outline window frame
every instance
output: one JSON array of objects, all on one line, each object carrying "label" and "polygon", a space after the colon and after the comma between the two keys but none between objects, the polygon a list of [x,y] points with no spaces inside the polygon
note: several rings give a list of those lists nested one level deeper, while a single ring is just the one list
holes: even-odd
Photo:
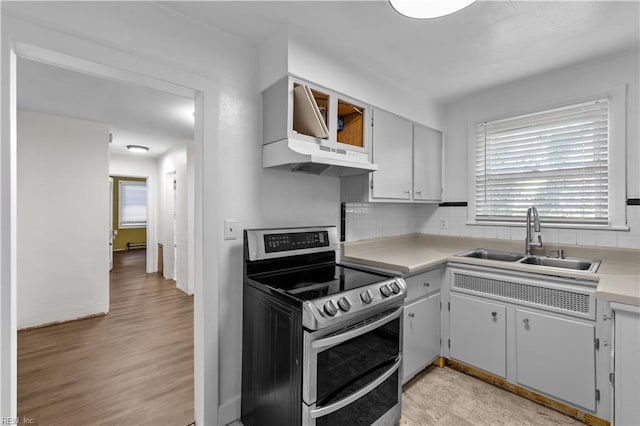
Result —
[{"label": "window frame", "polygon": [[476,181],[475,166],[476,143],[475,136],[476,126],[481,123],[505,119],[527,114],[531,114],[605,98],[609,99],[609,140],[608,144],[609,156],[609,203],[608,224],[575,223],[571,222],[546,222],[541,217],[541,223],[546,227],[555,228],[578,229],[628,230],[626,214],[627,170],[626,158],[627,118],[626,84],[621,84],[584,96],[577,96],[534,106],[519,110],[514,110],[479,119],[469,120],[467,124],[467,157],[468,163],[467,190],[468,198],[467,225],[476,226],[508,226],[512,227],[525,226],[525,217],[522,221],[496,220],[476,220]]},{"label": "window frame", "polygon": [[[118,182],[118,229],[146,229],[148,222],[148,187],[146,179],[142,180],[120,179]],[[146,190],[145,202],[145,206],[147,210],[146,215],[145,222],[143,223],[138,222],[134,223],[122,223],[122,209],[123,205],[122,200],[123,193],[122,188],[123,184],[126,185],[144,186]]]}]

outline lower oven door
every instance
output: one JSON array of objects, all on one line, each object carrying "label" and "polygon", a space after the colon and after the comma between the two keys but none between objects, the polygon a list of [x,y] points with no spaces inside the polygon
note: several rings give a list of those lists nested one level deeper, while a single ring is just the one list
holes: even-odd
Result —
[{"label": "lower oven door", "polygon": [[339,330],[322,330],[314,332],[305,332],[304,343],[303,396],[303,425],[329,425],[334,426],[345,425],[396,425],[400,419],[401,389],[402,306]]}]

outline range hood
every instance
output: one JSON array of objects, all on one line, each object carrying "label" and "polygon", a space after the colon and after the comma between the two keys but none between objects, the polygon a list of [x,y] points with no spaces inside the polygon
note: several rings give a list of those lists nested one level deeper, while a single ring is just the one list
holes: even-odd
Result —
[{"label": "range hood", "polygon": [[367,153],[332,147],[293,138],[288,138],[263,145],[263,167],[320,175],[339,176],[346,176],[366,173],[378,170],[378,166],[369,162]]}]

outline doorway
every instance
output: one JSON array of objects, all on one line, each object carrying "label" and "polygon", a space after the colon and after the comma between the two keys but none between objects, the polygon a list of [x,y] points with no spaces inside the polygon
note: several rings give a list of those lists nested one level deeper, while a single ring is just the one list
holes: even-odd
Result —
[{"label": "doorway", "polygon": [[[15,210],[16,154],[16,63],[18,58],[35,60],[123,82],[136,84],[195,99],[194,156],[194,234],[194,309],[195,419],[198,424],[216,424],[218,417],[218,405],[205,402],[218,400],[218,322],[218,289],[217,284],[218,262],[204,262],[205,252],[207,259],[217,259],[219,247],[215,237],[220,214],[215,202],[218,195],[218,174],[213,170],[205,170],[204,164],[214,164],[218,151],[218,130],[220,86],[205,77],[199,76],[84,39],[39,27],[34,30],[16,24],[6,25],[3,17],[2,62],[3,66],[1,99],[3,120],[0,157],[0,165],[7,179],[2,179],[0,203],[0,221],[3,238],[2,243],[0,310],[3,319],[0,323],[0,409],[5,416],[15,417],[17,413],[17,395],[16,295],[17,289],[15,263],[16,249],[16,215]],[[204,281],[214,284],[204,288]],[[207,151],[203,149],[207,139]]]},{"label": "doorway", "polygon": [[[112,413],[129,413],[129,417],[139,417],[140,421],[154,423],[150,413],[139,413],[135,411],[136,407],[130,406],[131,401],[144,399],[147,405],[157,403],[159,408],[184,414],[181,419],[188,423],[193,422],[193,342],[184,336],[193,336],[193,300],[182,295],[176,295],[175,282],[170,283],[158,276],[148,276],[149,268],[157,263],[148,261],[149,256],[141,256],[133,252],[137,240],[127,244],[126,254],[116,255],[113,260],[114,269],[112,273],[111,285],[107,298],[100,299],[100,306],[106,301],[107,309],[90,307],[87,312],[70,311],[60,318],[54,316],[52,321],[27,324],[26,328],[39,327],[18,333],[18,414],[22,417],[35,419],[43,424],[54,423],[62,419],[46,417],[85,412],[92,413],[98,418],[85,417],[81,423],[89,424],[102,419],[117,420],[117,415]],[[174,389],[174,393],[186,392],[189,396],[190,404],[174,397],[172,401],[181,401],[179,406],[172,410],[169,401],[162,401],[162,396],[169,396],[173,392],[157,392],[162,389],[161,382],[175,387],[176,382],[160,375],[154,369],[138,379],[141,381],[158,380],[154,385],[146,387],[148,393],[139,388],[135,395],[131,394],[127,397],[126,389],[119,389],[117,385],[111,378],[118,375],[113,370],[111,375],[101,377],[94,375],[93,379],[82,373],[96,369],[102,371],[109,371],[110,367],[115,367],[120,369],[130,367],[127,379],[135,377],[133,373],[139,369],[132,366],[140,363],[143,359],[154,365],[171,363],[171,367],[175,367],[175,363],[183,361],[189,374],[178,373],[182,378],[180,390]],[[52,124],[51,127],[37,126],[41,129],[55,128],[57,122],[66,129],[83,128],[89,137],[82,137],[84,141],[93,141],[93,134],[98,139],[103,139],[105,126],[82,118],[57,115],[49,111],[29,112],[25,109],[20,109],[20,95],[17,100],[19,108],[18,153],[22,152],[24,130],[30,126],[20,117],[27,117],[40,123]],[[47,407],[64,407],[62,403],[55,404],[56,398],[64,398],[64,392],[51,388],[38,387],[37,383],[63,383],[70,378],[75,378],[72,382],[86,385],[80,390],[71,386],[64,386],[86,396],[79,400],[81,406],[69,407],[57,412],[46,411]],[[68,341],[67,349],[56,358],[53,353],[48,353],[46,368],[35,366],[30,362],[39,357],[39,352],[31,352],[29,348],[48,347],[46,340],[53,335],[57,340]],[[47,176],[72,175],[68,181],[86,182],[86,174],[74,174],[78,169],[94,176],[99,162],[87,159],[88,167],[70,167],[63,164],[61,168],[47,170]],[[165,308],[170,298],[177,310],[175,314],[168,313],[175,320],[171,323],[162,321],[166,316],[159,312],[149,317],[141,317],[137,311],[154,312],[147,304],[155,300]],[[87,247],[101,245],[107,248],[108,240],[104,222],[97,225],[102,236],[102,242],[81,242],[68,238],[64,245],[81,252]],[[153,170],[154,177],[158,175],[157,160],[141,161],[119,158],[119,168],[130,170],[141,165]],[[25,300],[24,289],[29,286],[21,279],[24,275],[20,269],[20,258],[27,258],[18,250],[18,327],[21,328],[21,300]],[[187,343],[189,348],[176,355],[170,350],[157,352],[162,356],[155,358],[150,357],[148,349],[162,347],[178,347],[178,343]],[[138,334],[140,329],[155,331],[158,337],[179,337],[179,342],[170,340],[154,341],[149,336]],[[21,188],[23,178],[21,171],[25,163],[18,157],[18,194],[32,193]],[[67,199],[65,205],[72,202],[75,207],[68,210],[83,209],[86,205],[87,198],[77,197],[77,200]],[[116,353],[100,345],[100,337],[109,337],[112,347],[121,349]],[[38,399],[51,401],[45,406],[34,406],[30,397],[34,392],[38,394]],[[155,258],[156,240],[145,237],[145,242],[153,241],[138,252],[144,254],[150,245],[154,253],[150,257]],[[102,391],[119,394],[121,399],[111,398],[112,406],[107,405]],[[69,357],[72,353],[81,360],[91,360],[94,364],[68,363]],[[153,220],[146,220],[144,225],[149,234],[156,235],[158,230],[149,227]],[[73,352],[71,348],[80,348],[94,351],[87,355]],[[26,243],[21,242],[22,234],[18,226],[17,238],[19,247],[27,247]],[[102,187],[95,187],[97,198],[104,199],[104,191]],[[48,377],[39,377],[32,374],[36,370],[49,372]],[[96,403],[108,408],[104,411],[96,410],[90,407]],[[73,154],[75,161],[82,163],[85,158],[82,154]],[[108,272],[108,267],[94,268],[98,275]],[[57,371],[65,373],[61,382],[54,380]],[[85,284],[87,280],[71,280],[78,288]],[[48,270],[50,276],[49,287],[53,287],[55,274]],[[128,342],[123,346],[121,339],[116,338],[117,332],[123,330],[122,339]],[[72,259],[68,259],[64,266],[67,271],[71,269]],[[19,213],[25,210],[19,198],[17,208]],[[157,219],[157,213],[151,211],[146,218]],[[99,383],[102,390],[91,389],[91,385]],[[78,229],[78,235],[87,234],[86,229]],[[131,310],[134,301],[139,304],[138,309]],[[158,180],[146,177],[146,184]],[[77,416],[66,420],[70,423],[76,422]],[[115,220],[122,219],[122,214],[116,213]],[[103,265],[108,265],[107,256],[102,259]],[[190,324],[190,328],[184,326],[185,317]],[[166,366],[161,371],[165,373],[172,370]],[[183,411],[190,406],[191,415],[187,414]],[[73,188],[72,184],[67,183],[64,189]],[[18,63],[18,75],[21,75],[21,64]],[[173,289],[173,293],[164,292],[165,288]],[[157,202],[157,189],[156,194],[152,199],[153,203]],[[76,270],[83,269],[84,265],[76,265]],[[55,193],[55,188],[49,188],[49,193]],[[138,339],[132,340],[131,335],[137,335]],[[55,305],[64,307],[64,301]],[[108,208],[104,208],[104,214],[108,215]],[[88,214],[84,216],[96,217],[98,215]],[[62,139],[67,140],[71,138],[67,135]],[[142,265],[142,269],[131,267]],[[130,292],[140,285],[136,292]],[[43,329],[38,326],[49,325]],[[102,181],[107,182],[106,175]],[[96,148],[101,145],[95,142]],[[177,327],[181,333],[175,332]],[[61,360],[66,362],[55,364]],[[192,242],[195,236],[190,236]],[[92,206],[97,203],[89,202]],[[40,207],[37,211],[44,211]],[[65,324],[51,324],[62,322]]]}]

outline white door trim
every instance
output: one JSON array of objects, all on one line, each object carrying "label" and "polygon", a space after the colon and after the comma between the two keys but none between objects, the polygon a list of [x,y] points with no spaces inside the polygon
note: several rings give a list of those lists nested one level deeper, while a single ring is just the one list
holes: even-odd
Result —
[{"label": "white door trim", "polygon": [[194,144],[195,194],[195,242],[194,357],[195,419],[197,424],[218,424],[218,263],[202,259],[218,260],[218,231],[214,225],[218,223],[219,214],[216,205],[218,176],[216,167],[203,167],[216,161],[218,149],[218,104],[220,88],[215,82],[147,59],[140,56],[66,34],[2,14],[0,117],[2,122],[0,152],[0,295],[0,417],[13,417],[17,416],[16,263],[16,89],[17,85],[16,64],[18,56],[109,79],[134,84],[194,98],[195,106]]}]

